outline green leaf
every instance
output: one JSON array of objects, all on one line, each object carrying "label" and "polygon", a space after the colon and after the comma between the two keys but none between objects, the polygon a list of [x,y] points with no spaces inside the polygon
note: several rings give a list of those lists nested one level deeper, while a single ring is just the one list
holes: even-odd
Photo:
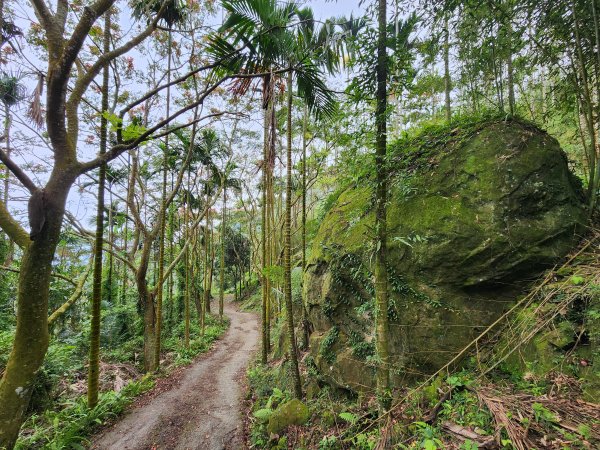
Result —
[{"label": "green leaf", "polygon": [[349,423],[353,424],[356,422],[357,418],[357,416],[351,413],[347,412],[343,412],[339,414],[339,416],[340,418]]},{"label": "green leaf", "polygon": [[147,131],[146,127],[133,123],[132,123],[125,127],[122,131],[122,136],[124,141],[129,141],[134,140],[138,138]]},{"label": "green leaf", "polygon": [[274,411],[268,408],[264,408],[258,410],[254,412],[254,417],[258,419],[259,422],[264,423],[268,422],[268,421],[271,416],[273,412]]},{"label": "green leaf", "polygon": [[579,276],[572,276],[570,279],[571,284],[578,286],[578,285],[582,285],[585,281],[585,280],[583,277]]},{"label": "green leaf", "polygon": [[426,450],[437,450],[438,446],[437,448],[436,442],[430,439],[428,439],[423,442],[423,448]]}]

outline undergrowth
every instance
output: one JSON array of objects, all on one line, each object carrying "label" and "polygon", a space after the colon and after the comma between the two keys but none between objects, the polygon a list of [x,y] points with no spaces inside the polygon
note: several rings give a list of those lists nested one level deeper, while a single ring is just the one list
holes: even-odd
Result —
[{"label": "undergrowth", "polygon": [[86,397],[82,396],[72,400],[68,400],[61,404],[58,410],[48,410],[41,414],[34,414],[27,420],[15,448],[23,450],[28,449],[43,448],[48,450],[71,449],[79,450],[89,443],[88,437],[97,427],[117,417],[133,400],[137,396],[151,389],[154,385],[153,378],[149,376],[127,384],[119,393],[112,391],[101,393],[99,397],[98,405],[92,409],[88,408]]},{"label": "undergrowth", "polygon": [[[118,393],[111,389],[100,393],[98,405],[92,409],[88,408],[86,394],[75,395],[55,392],[58,388],[58,379],[64,384],[71,382],[85,383],[85,372],[81,358],[76,358],[77,347],[54,341],[50,346],[46,360],[38,376],[33,395],[40,397],[32,403],[38,405],[23,426],[16,448],[21,450],[42,448],[50,450],[67,449],[83,449],[89,442],[89,436],[101,426],[115,419],[138,396],[154,386],[154,376],[147,375],[130,381]],[[173,368],[192,363],[195,357],[209,350],[211,346],[228,328],[229,320],[207,315],[204,336],[200,336],[200,327],[196,320],[191,322],[191,338],[188,350],[183,345],[183,325],[176,327],[171,335],[165,337],[163,344],[163,355],[164,360],[160,375],[167,376]],[[119,364],[133,360],[138,348],[135,340],[121,347],[104,352],[102,361],[115,361]],[[9,345],[1,332],[0,339],[0,347]]]}]

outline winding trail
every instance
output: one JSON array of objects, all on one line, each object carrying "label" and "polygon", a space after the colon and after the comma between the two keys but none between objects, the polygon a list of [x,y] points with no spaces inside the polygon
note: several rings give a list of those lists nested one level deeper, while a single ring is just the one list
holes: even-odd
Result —
[{"label": "winding trail", "polygon": [[213,349],[183,371],[178,384],[152,398],[149,402],[131,410],[126,416],[99,436],[92,445],[91,449],[104,450],[204,450],[243,449],[241,406],[243,393],[241,381],[249,361],[256,349],[259,335],[257,315],[250,313],[241,312],[235,304],[225,301],[225,313],[231,320],[230,328],[222,338],[216,342]]}]

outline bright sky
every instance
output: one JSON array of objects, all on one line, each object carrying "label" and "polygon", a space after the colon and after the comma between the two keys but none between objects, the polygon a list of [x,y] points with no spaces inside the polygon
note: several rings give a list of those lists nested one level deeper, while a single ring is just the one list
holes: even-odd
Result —
[{"label": "bright sky", "polygon": [[309,0],[307,4],[312,7],[316,17],[320,19],[326,19],[332,17],[344,16],[349,17],[353,12],[355,16],[363,9],[358,6],[359,0]]}]

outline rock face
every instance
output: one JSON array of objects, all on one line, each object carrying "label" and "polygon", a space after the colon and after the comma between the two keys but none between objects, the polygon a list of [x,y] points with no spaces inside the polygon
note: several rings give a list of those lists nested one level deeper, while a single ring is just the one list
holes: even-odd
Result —
[{"label": "rock face", "polygon": [[[393,154],[393,174],[389,181],[388,228],[388,249],[391,339],[390,348],[393,355],[393,378],[396,385],[435,371],[440,368],[515,301],[519,294],[541,271],[565,255],[578,240],[586,215],[578,181],[569,171],[566,158],[555,139],[535,127],[515,121],[478,123],[467,130],[452,130],[444,135],[426,136],[397,146]],[[304,293],[311,326],[311,353],[320,372],[333,384],[356,391],[374,388],[373,282],[372,277],[374,207],[372,183],[366,181],[342,192],[325,217],[314,241],[304,282]]]}]

